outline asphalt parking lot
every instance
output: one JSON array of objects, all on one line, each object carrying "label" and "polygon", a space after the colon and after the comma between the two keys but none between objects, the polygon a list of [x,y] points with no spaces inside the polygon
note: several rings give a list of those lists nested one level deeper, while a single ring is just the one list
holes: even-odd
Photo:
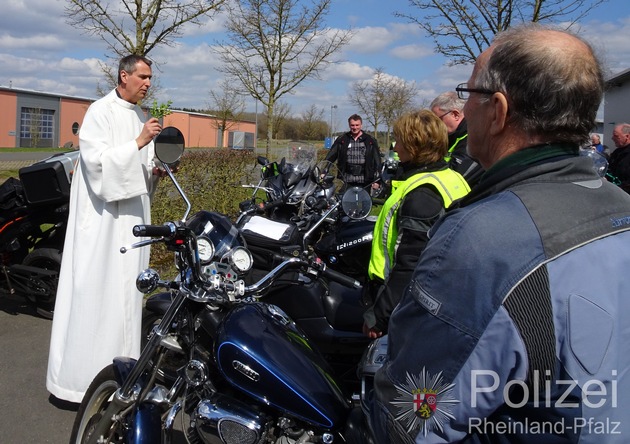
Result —
[{"label": "asphalt parking lot", "polygon": [[7,444],[45,443],[56,444],[68,443],[76,411],[77,405],[62,402],[50,397],[45,386],[46,371],[48,355],[51,321],[37,316],[32,306],[20,297],[0,292],[0,348],[2,355],[0,362],[0,435],[0,442]]},{"label": "asphalt parking lot", "polygon": [[[10,295],[0,290],[0,348],[2,355],[0,359],[0,435],[0,442],[11,444],[37,443],[64,444],[68,443],[77,405],[61,402],[50,397],[45,385],[51,321],[38,316],[32,306],[21,297]],[[22,153],[1,152],[0,157],[0,169],[17,169],[53,154],[36,152]]]}]

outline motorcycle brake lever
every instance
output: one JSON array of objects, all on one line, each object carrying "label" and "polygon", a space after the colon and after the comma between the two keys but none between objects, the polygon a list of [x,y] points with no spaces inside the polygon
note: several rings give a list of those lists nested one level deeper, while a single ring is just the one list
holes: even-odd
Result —
[{"label": "motorcycle brake lever", "polygon": [[119,249],[120,253],[124,254],[130,250],[133,249],[142,247],[156,243],[165,241],[163,237],[159,238],[154,238],[141,241],[135,243],[129,246],[124,246]]}]

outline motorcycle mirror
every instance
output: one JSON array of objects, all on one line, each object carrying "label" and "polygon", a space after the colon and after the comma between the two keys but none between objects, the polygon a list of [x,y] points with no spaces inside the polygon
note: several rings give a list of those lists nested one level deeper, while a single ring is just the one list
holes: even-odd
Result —
[{"label": "motorcycle mirror", "polygon": [[267,165],[269,162],[269,161],[266,157],[262,156],[257,156],[257,163],[263,166]]},{"label": "motorcycle mirror", "polygon": [[176,164],[183,154],[185,141],[182,133],[177,127],[164,127],[162,130],[154,140],[155,152],[157,158],[163,163],[170,165]]},{"label": "motorcycle mirror", "polygon": [[159,277],[158,272],[153,269],[149,268],[139,274],[136,280],[136,287],[141,293],[148,294],[154,291],[158,287]]},{"label": "motorcycle mirror", "polygon": [[360,187],[352,187],[347,190],[342,197],[342,208],[345,214],[350,218],[354,220],[358,220],[366,218],[369,214],[372,208],[372,201],[368,192],[364,189]]}]

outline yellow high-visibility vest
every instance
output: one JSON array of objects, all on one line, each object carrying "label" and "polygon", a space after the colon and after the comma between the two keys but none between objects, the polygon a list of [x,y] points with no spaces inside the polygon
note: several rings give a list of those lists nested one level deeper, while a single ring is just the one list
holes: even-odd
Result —
[{"label": "yellow high-visibility vest", "polygon": [[392,193],[383,206],[375,224],[373,235],[371,255],[368,271],[370,279],[377,277],[386,280],[393,266],[395,253],[398,240],[397,214],[404,197],[410,192],[419,186],[429,184],[435,187],[442,197],[446,209],[455,201],[463,197],[470,192],[470,188],[465,179],[458,173],[448,168],[439,171],[431,172],[422,172],[414,175],[404,181],[392,181]]}]

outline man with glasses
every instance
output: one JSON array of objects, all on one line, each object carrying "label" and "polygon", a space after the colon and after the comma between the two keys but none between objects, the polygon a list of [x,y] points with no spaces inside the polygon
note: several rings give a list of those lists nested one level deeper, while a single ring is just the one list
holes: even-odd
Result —
[{"label": "man with glasses", "polygon": [[477,162],[468,155],[466,151],[467,141],[467,128],[466,121],[463,109],[466,101],[458,97],[456,92],[452,91],[448,91],[437,96],[432,102],[429,107],[446,125],[448,132],[448,137],[449,149],[445,159],[448,163],[450,168],[461,174],[467,181],[471,187],[479,180],[484,171]]},{"label": "man with glasses", "polygon": [[529,23],[500,33],[477,59],[469,81],[456,90],[468,99],[464,109],[468,125],[468,151],[486,170],[479,184],[436,224],[402,299],[390,318],[387,355],[382,368],[374,376],[374,389],[367,405],[376,443],[458,442],[629,443],[628,414],[630,407],[630,316],[630,280],[626,279],[630,262],[630,195],[598,176],[589,157],[579,155],[579,148],[592,130],[604,90],[602,65],[587,42],[567,32]]}]

